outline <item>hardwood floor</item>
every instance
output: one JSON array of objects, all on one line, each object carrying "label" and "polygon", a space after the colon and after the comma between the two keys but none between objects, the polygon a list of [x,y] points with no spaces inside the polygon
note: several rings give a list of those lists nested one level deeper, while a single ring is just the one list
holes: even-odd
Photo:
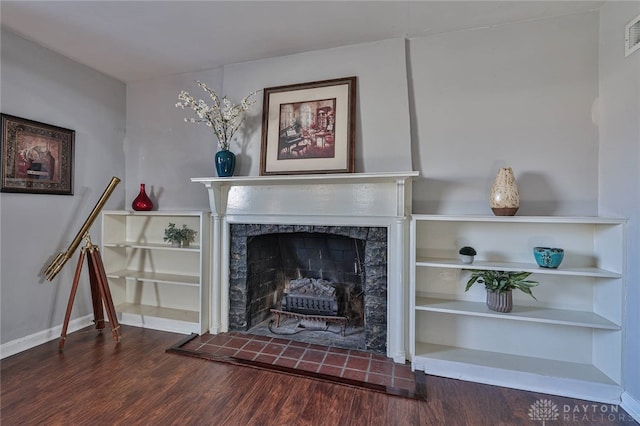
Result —
[{"label": "hardwood floor", "polygon": [[548,425],[588,424],[593,425],[636,425],[628,414],[618,407],[431,376],[427,377],[428,401],[419,401],[303,378],[165,353],[166,349],[181,339],[183,335],[123,326],[121,344],[115,344],[107,328],[102,336],[91,328],[68,335],[63,354],[58,352],[58,340],[52,341],[1,361],[0,423],[4,426],[19,425],[326,425],[532,425],[543,423],[529,417],[531,407],[543,399],[557,407],[558,419],[547,421]]}]

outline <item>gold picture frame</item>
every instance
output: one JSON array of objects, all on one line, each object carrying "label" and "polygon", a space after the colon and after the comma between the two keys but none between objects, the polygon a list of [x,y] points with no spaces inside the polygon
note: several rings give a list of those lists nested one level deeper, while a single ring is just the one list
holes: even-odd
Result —
[{"label": "gold picture frame", "polygon": [[44,194],[73,195],[73,155],[75,131],[6,114],[1,114],[2,132],[0,140],[1,146],[1,192]]}]

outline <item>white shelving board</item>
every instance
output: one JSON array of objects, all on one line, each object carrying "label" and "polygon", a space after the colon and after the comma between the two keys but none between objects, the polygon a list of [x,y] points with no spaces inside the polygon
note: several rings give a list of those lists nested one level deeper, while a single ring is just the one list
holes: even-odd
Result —
[{"label": "white shelving board", "polygon": [[144,249],[165,250],[169,251],[186,252],[192,251],[193,252],[199,252],[201,248],[196,245],[191,245],[188,247],[173,247],[165,243],[141,243],[122,241],[117,242],[104,243],[104,247],[109,247],[132,248]]},{"label": "white shelving board", "polygon": [[129,303],[122,303],[115,306],[120,322],[124,324],[141,327],[157,329],[185,334],[196,333],[200,333],[198,324],[199,322],[199,312],[154,306]]},{"label": "white shelving board", "polygon": [[500,313],[492,311],[487,307],[485,302],[476,302],[418,297],[416,301],[415,310],[428,311],[499,319],[509,321],[523,321],[562,325],[610,330],[621,330],[620,326],[592,312],[554,309],[540,308],[516,305],[510,313]]},{"label": "white shelving board", "polygon": [[620,278],[622,274],[594,267],[574,267],[568,268],[560,267],[556,269],[544,268],[539,267],[537,264],[524,262],[476,261],[472,264],[464,264],[460,260],[454,259],[424,258],[418,258],[416,264],[418,266],[441,268],[460,269],[487,270],[518,271],[529,272],[538,274],[559,275],[609,278]]},{"label": "white shelving board", "polygon": [[611,403],[619,403],[621,390],[619,385],[591,364],[570,362],[515,355],[419,342],[416,346],[416,362],[422,367],[417,369],[429,374],[494,385],[528,390],[535,392],[556,394],[560,392],[565,396],[577,397]]},{"label": "white shelving board", "polygon": [[130,270],[119,270],[107,274],[107,278],[132,278],[139,281],[144,281],[168,284],[191,286],[200,287],[200,277],[196,275],[191,276],[185,275],[161,273],[150,272]]}]

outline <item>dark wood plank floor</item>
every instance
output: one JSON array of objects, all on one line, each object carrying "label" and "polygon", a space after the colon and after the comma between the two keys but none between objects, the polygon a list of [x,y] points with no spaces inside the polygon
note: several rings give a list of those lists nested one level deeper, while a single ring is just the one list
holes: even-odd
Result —
[{"label": "dark wood plank floor", "polygon": [[[92,329],[69,334],[63,353],[59,353],[57,339],[1,361],[0,423],[4,426],[19,425],[335,425],[525,425],[543,424],[528,417],[532,405],[541,400],[549,400],[556,405],[560,414],[557,420],[546,423],[553,426],[579,424],[627,425],[636,424],[621,408],[614,416],[603,417],[601,404],[429,376],[427,380],[428,401],[419,401],[303,378],[165,353],[166,349],[185,336],[176,334],[123,326],[121,344],[115,344],[108,329],[102,336]],[[592,407],[569,416],[563,411],[586,405]],[[613,408],[606,405],[610,415]]]}]

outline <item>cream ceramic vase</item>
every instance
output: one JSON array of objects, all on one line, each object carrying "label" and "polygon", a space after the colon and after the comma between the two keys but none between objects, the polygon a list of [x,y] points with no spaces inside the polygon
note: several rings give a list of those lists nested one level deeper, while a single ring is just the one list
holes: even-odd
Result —
[{"label": "cream ceramic vase", "polygon": [[494,214],[498,216],[514,216],[519,208],[519,202],[520,200],[518,187],[512,170],[510,167],[500,168],[491,189],[490,198],[490,206]]}]

